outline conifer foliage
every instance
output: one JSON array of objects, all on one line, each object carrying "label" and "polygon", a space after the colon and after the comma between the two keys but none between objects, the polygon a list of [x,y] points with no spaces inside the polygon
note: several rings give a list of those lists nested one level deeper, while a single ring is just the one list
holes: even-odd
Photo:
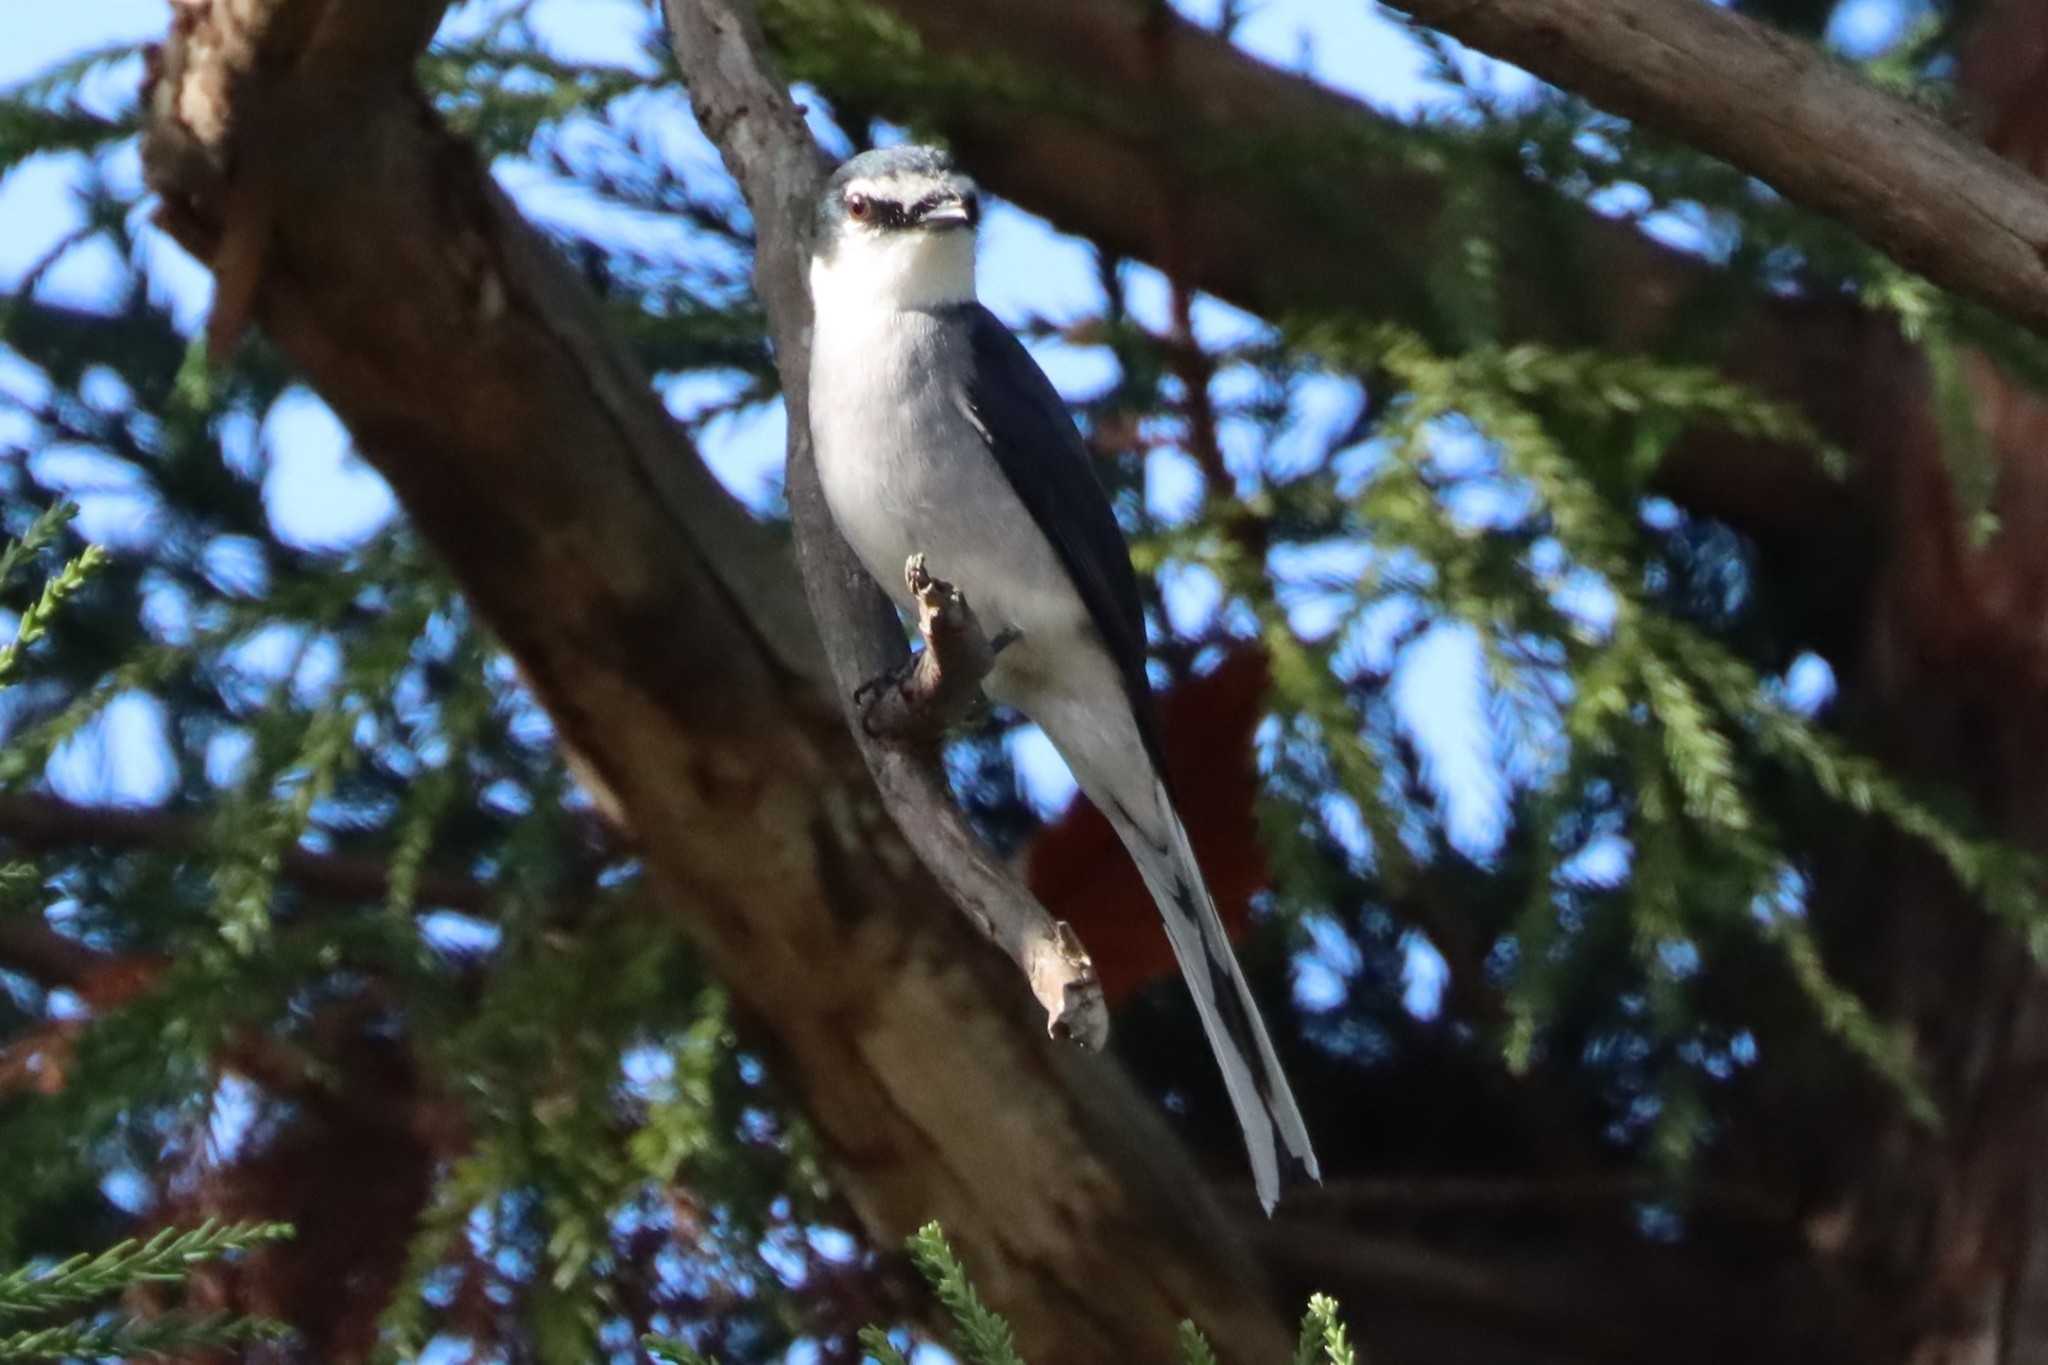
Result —
[{"label": "conifer foliage", "polygon": [[[1019,23],[902,0],[761,0],[765,34],[833,151],[911,135],[949,140],[998,196],[986,261],[1049,261],[1047,301],[1005,285],[1002,311],[1062,379],[1140,567],[1178,784],[1331,1175],[1240,1239],[1267,1284],[1156,1345],[1157,1359],[1229,1364],[1226,1331],[1300,1333],[1295,1361],[1923,1358],[1963,1342],[2035,1349],[2027,1169],[2043,1076],[2030,1041],[2048,935],[2043,601],[2048,342],[1953,296],[1733,168],[1411,27],[1399,35],[1429,94],[1403,118],[1303,97],[1325,122],[1253,120],[1220,84],[1211,108],[1051,64]],[[155,58],[133,43],[74,54],[0,92],[0,193],[37,185],[51,226],[0,224],[18,269],[0,287],[0,1266],[0,1359],[911,1361],[932,1341],[973,1362],[1056,1361],[1045,1326],[1083,1311],[961,1264],[984,1245],[1087,1269],[1090,1222],[938,1228],[877,1217],[904,1173],[814,1131],[775,1024],[684,915],[656,913],[647,863],[664,830],[627,828],[518,652],[519,624],[481,610],[434,533],[452,514],[395,499],[261,316],[233,357],[210,355],[193,263],[155,224],[135,160]],[[784,560],[779,403],[744,202],[694,125],[657,7],[475,0],[454,7],[415,71],[425,117],[485,160]],[[990,711],[950,743],[947,767],[970,818],[1096,950],[1116,1008],[1114,1051],[1211,1186],[1172,1197],[1231,1212],[1247,1198],[1230,1113],[1166,955],[1117,913],[1128,871],[1086,813],[1051,809],[1029,735]],[[1752,0],[1736,10],[1811,40],[1838,10],[1898,12],[1882,41],[1843,51],[1873,84],[1943,109],[2037,173],[2044,82],[2013,78],[2025,7]],[[1148,24],[1207,27],[1213,80],[1260,82],[1256,6],[1145,6]],[[1249,284],[1199,253],[1203,215],[1271,239]],[[1120,220],[1093,211],[1132,145],[1170,185]],[[590,621],[592,645],[688,653],[663,621]],[[789,669],[811,742],[842,743],[821,685]],[[1009,139],[1021,128],[1069,155],[1053,191]],[[856,925],[872,888],[845,868],[823,915]],[[1142,1236],[1150,1191],[1118,1191],[1110,1217]],[[865,828],[851,793],[818,822]],[[1096,0],[1107,44],[1126,0]]]}]

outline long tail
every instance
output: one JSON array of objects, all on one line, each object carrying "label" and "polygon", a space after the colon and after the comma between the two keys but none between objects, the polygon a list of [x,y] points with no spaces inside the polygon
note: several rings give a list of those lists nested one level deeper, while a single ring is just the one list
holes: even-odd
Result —
[{"label": "long tail", "polygon": [[1160,830],[1146,830],[1117,802],[1102,804],[1153,896],[1217,1061],[1246,1140],[1259,1199],[1269,1216],[1280,1195],[1283,1160],[1291,1166],[1290,1174],[1320,1181],[1319,1167],[1304,1122],[1169,795],[1162,784],[1154,784]]}]

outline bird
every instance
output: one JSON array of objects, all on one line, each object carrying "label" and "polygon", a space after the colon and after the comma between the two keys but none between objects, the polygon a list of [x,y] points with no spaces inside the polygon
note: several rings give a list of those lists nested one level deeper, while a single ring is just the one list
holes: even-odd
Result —
[{"label": "bird", "polygon": [[913,555],[963,594],[1000,648],[984,693],[1035,722],[1065,761],[1081,790],[1109,820],[1155,902],[1243,1131],[1258,1199],[1270,1216],[1285,1181],[1321,1180],[1310,1137],[1168,789],[1147,673],[1143,608],[1127,545],[1072,415],[1027,350],[977,298],[975,249],[982,208],[976,184],[939,147],[895,146],[855,154],[830,175],[816,205],[808,283],[814,311],[808,417],[819,486],[836,525],[870,576],[906,611],[915,610],[904,570]]}]

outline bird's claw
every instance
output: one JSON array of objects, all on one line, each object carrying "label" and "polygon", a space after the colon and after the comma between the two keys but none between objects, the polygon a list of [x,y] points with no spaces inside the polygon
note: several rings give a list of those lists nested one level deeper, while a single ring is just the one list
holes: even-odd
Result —
[{"label": "bird's claw", "polygon": [[853,702],[859,709],[866,710],[885,689],[899,687],[906,681],[917,666],[915,655],[908,662],[865,681],[857,686],[853,693]]}]

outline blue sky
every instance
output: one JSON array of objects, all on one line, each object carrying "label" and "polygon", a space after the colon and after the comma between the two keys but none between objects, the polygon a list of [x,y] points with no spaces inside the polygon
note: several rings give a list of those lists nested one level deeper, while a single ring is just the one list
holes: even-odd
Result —
[{"label": "blue sky", "polygon": [[[280,534],[301,544],[341,546],[358,540],[395,512],[383,482],[351,454],[346,433],[316,397],[304,392],[278,405],[261,428],[237,432],[233,456],[264,459],[267,504]],[[1411,110],[1430,96],[1421,59],[1394,23],[1365,6],[1330,5],[1311,0],[1274,0],[1255,8],[1241,35],[1247,47],[1388,107]],[[1094,307],[1098,294],[1088,250],[1023,213],[998,207],[991,215],[982,248],[983,295],[1005,317],[1073,318]],[[72,54],[162,34],[170,9],[156,0],[103,0],[87,6],[0,5],[0,83],[12,83]],[[0,183],[0,279],[14,281],[80,220],[70,194],[81,164],[73,157],[34,160]],[[151,717],[134,704],[114,708],[102,744],[83,745],[64,776],[79,796],[145,801],[160,793],[169,773],[150,742]],[[536,28],[559,54],[585,60],[636,64],[644,9],[630,0],[552,0],[535,10]],[[782,457],[780,407],[715,423],[703,442],[706,458],[730,488],[758,503]],[[210,278],[173,245],[147,231],[142,262],[156,297],[172,302],[181,321],[194,325],[205,315]],[[498,173],[529,213],[564,226],[587,218],[589,208],[529,164],[505,163]],[[43,282],[47,295],[89,304],[102,300],[122,265],[106,251],[77,253]],[[1042,362],[1069,393],[1086,392],[1111,374],[1106,354],[1049,344],[1038,349]],[[116,544],[143,532],[147,508],[116,496],[84,498],[86,532]],[[1017,758],[1037,799],[1057,805],[1072,791],[1061,766],[1043,741],[1027,734],[1018,741]],[[1171,457],[1156,462],[1147,496],[1158,509],[1185,507],[1196,491],[1191,466]],[[1182,623],[1204,616],[1213,593],[1199,575],[1182,574],[1172,584],[1172,613]],[[89,100],[109,109],[129,97],[137,74],[131,62],[114,67],[88,87]],[[1243,336],[1254,323],[1226,308],[1204,303],[1196,322],[1206,340]],[[1163,280],[1141,269],[1135,299],[1141,316],[1164,326],[1167,295]],[[678,162],[715,173],[716,155],[686,126],[675,137]],[[705,401],[718,386],[685,381],[668,395],[679,410]],[[1455,641],[1424,651],[1414,665],[1431,672],[1456,666]],[[1451,738],[1442,746],[1449,770],[1471,765],[1470,747]],[[133,183],[139,171],[131,154],[112,163],[116,182]],[[91,472],[89,456],[51,452],[42,461],[78,460],[81,481]],[[1449,695],[1440,686],[1410,688],[1417,698]]]},{"label": "blue sky", "polygon": [[[1504,815],[1504,779],[1487,722],[1474,641],[1459,627],[1427,634],[1403,653],[1392,689],[1396,710],[1426,758],[1452,841],[1481,856],[1497,845]],[[397,512],[386,485],[352,452],[347,434],[316,396],[302,390],[282,401],[263,421],[230,428],[228,457],[263,471],[267,507],[280,535],[303,545],[344,547],[365,537]],[[1244,47],[1396,114],[1412,114],[1447,96],[1429,81],[1426,58],[1387,11],[1361,0],[1261,0],[1237,33]],[[1070,319],[1091,311],[1098,301],[1093,261],[1087,248],[1020,211],[997,206],[990,213],[981,251],[982,294],[1001,316]],[[99,0],[85,5],[0,4],[0,84],[12,84],[71,54],[161,35],[170,15],[165,0]],[[94,732],[65,749],[52,775],[61,791],[82,799],[148,802],[164,794],[170,780],[159,715],[145,698],[117,702]],[[80,221],[73,194],[83,163],[76,157],[35,158],[0,181],[0,279],[12,284]],[[542,0],[532,13],[540,37],[562,57],[643,67],[644,6],[635,0]],[[759,506],[771,492],[783,453],[780,405],[712,423],[701,443],[707,461],[735,493]],[[153,291],[189,327],[203,320],[212,286],[208,274],[153,231],[144,231],[139,262]],[[601,210],[531,163],[507,159],[495,171],[525,210],[543,223],[586,226]],[[1852,52],[1883,45],[1915,14],[1916,0],[1855,0],[1841,12],[1831,37]],[[74,254],[42,281],[45,294],[91,305],[102,300],[125,266],[102,247]],[[148,505],[115,489],[82,498],[86,532],[117,545],[147,531]],[[1047,809],[1064,803],[1073,787],[1043,737],[1026,730],[1013,745],[1029,793]],[[1071,395],[1086,394],[1112,374],[1106,352],[1048,342],[1034,348],[1053,378]],[[1181,629],[1197,626],[1216,610],[1220,593],[1204,570],[1170,568],[1164,578],[1168,613]],[[692,174],[721,178],[716,156],[677,105],[659,109],[661,141],[673,164]],[[1166,451],[1148,467],[1147,499],[1162,514],[1186,508],[1198,491],[1191,461]],[[1282,447],[1345,417],[1352,392],[1335,382],[1308,389]],[[1212,344],[1247,335],[1259,324],[1225,306],[1204,300],[1196,313],[1197,331]],[[132,97],[139,67],[131,61],[110,68],[86,87],[88,100],[110,110]],[[1156,327],[1166,324],[1167,289],[1154,271],[1134,268],[1135,310]],[[726,382],[695,375],[673,383],[664,396],[681,413],[723,395]],[[90,482],[95,472],[90,451],[45,450],[38,467]],[[1470,75],[1508,91],[1530,84],[1521,74],[1467,53]],[[1426,1009],[1440,978],[1426,951],[1417,949],[1411,1003]],[[1792,678],[1794,698],[1818,697],[1828,685],[1824,666],[1815,661]],[[118,184],[134,186],[140,174],[132,152],[113,158],[106,171]],[[1225,430],[1226,453],[1250,459],[1249,433]],[[34,380],[0,357],[0,389]],[[1217,0],[1183,0],[1182,8],[1198,20],[1212,19]],[[473,26],[483,9],[471,5],[450,22]],[[659,222],[620,229],[614,216],[605,229],[661,233]],[[1308,604],[1297,624],[1313,629],[1315,606]],[[1304,985],[1313,993],[1317,977],[1312,961]],[[0,440],[11,416],[0,410]]]},{"label": "blue sky", "polygon": [[[346,432],[314,395],[301,391],[230,436],[230,457],[264,468],[267,506],[281,536],[308,545],[344,546],[359,540],[396,513],[383,482],[353,455]],[[1473,642],[1458,629],[1443,629],[1412,646],[1394,680],[1395,703],[1441,786],[1446,824],[1455,842],[1481,853],[1495,844],[1503,814],[1501,772],[1488,734]],[[1391,112],[1411,113],[1441,96],[1426,78],[1426,62],[1396,21],[1363,0],[1262,0],[1238,33],[1242,45],[1279,64],[1300,69]],[[998,206],[989,217],[980,259],[984,297],[1002,316],[1068,319],[1092,310],[1098,301],[1093,262],[1086,248],[1024,213]],[[0,85],[10,85],[73,53],[162,35],[170,12],[164,0],[93,0],[89,4],[49,5],[0,3]],[[61,789],[79,798],[147,802],[163,794],[169,779],[156,712],[133,698],[113,707],[92,741],[69,748],[53,777]],[[33,160],[0,181],[0,280],[12,285],[79,221],[72,193],[83,164],[74,157]],[[561,55],[592,61],[636,62],[645,9],[637,0],[544,0],[535,13],[538,30]],[[780,408],[715,423],[701,441],[706,457],[729,488],[758,505],[783,457]],[[139,261],[155,294],[189,327],[204,319],[211,277],[165,240],[146,231]],[[1830,36],[1851,53],[1880,48],[1918,12],[1914,2],[1855,0],[1841,11]],[[531,166],[509,161],[497,173],[526,211],[545,222],[573,223],[591,208]],[[46,294],[90,305],[101,302],[124,266],[101,249],[74,256],[42,283]],[[145,531],[147,508],[115,491],[85,499],[85,530],[116,545]],[[1109,360],[1097,351],[1045,344],[1036,353],[1069,394],[1083,394],[1109,378]],[[1015,743],[1019,767],[1035,797],[1050,806],[1072,788],[1049,745],[1027,733]],[[1218,593],[1206,574],[1182,571],[1168,580],[1167,608],[1178,626],[1198,623],[1216,608]],[[1188,462],[1168,454],[1152,463],[1146,497],[1159,510],[1184,506],[1196,489]],[[1418,939],[1410,950],[1409,1003],[1426,1012],[1442,984],[1442,961]],[[1242,336],[1257,324],[1225,306],[1204,303],[1196,322],[1206,341]],[[88,86],[89,99],[111,109],[132,96],[138,68],[127,62]],[[679,117],[673,139],[676,163],[716,175],[716,156]],[[1823,663],[1808,659],[1786,681],[1791,699],[1811,705],[1830,685]],[[1139,270],[1136,306],[1145,320],[1164,326],[1167,290],[1156,274]],[[1335,390],[1307,401],[1297,417],[1305,429],[1334,419],[1346,394]],[[1340,989],[1335,971],[1312,952],[1303,960],[1302,992]],[[679,411],[716,396],[718,384],[686,379],[666,394]],[[93,472],[89,452],[48,451],[37,458],[86,480]],[[34,378],[0,355],[0,390],[33,385]],[[1474,58],[1472,68],[1510,89],[1524,78]],[[117,182],[135,185],[139,169],[130,153],[109,166]],[[1180,7],[1199,19],[1213,16],[1213,0],[1186,0]],[[8,439],[10,415],[0,409],[0,440]]]}]

